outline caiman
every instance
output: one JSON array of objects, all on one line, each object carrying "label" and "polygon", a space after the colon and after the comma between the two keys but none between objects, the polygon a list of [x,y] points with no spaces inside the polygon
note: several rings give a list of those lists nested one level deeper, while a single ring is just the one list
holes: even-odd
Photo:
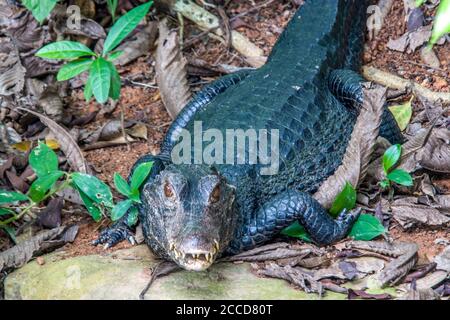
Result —
[{"label": "caiman", "polygon": [[[335,219],[311,196],[327,178],[332,175],[342,162],[363,98],[359,69],[364,42],[367,0],[306,0],[293,17],[279,38],[264,66],[255,70],[247,70],[222,77],[206,87],[188,103],[173,122],[162,144],[159,156],[148,155],[138,160],[133,168],[140,163],[153,161],[152,171],[141,189],[141,202],[138,215],[146,242],[154,252],[164,259],[172,260],[185,269],[198,271],[206,269],[220,256],[235,254],[270,241],[286,227],[298,220],[317,244],[330,244],[345,237],[357,217],[357,213],[344,211]],[[226,129],[267,129],[268,140],[275,139],[272,129],[278,130],[279,145],[278,152],[279,164],[278,173],[271,175],[261,174],[262,163],[250,162],[248,148],[243,163],[174,163],[172,155],[173,148],[182,140],[183,132],[194,133],[201,120],[201,134],[212,128],[226,137]],[[110,246],[125,239],[132,239],[126,216],[104,231],[94,243]],[[385,109],[380,134],[393,142],[401,140],[402,136],[391,114]]]}]

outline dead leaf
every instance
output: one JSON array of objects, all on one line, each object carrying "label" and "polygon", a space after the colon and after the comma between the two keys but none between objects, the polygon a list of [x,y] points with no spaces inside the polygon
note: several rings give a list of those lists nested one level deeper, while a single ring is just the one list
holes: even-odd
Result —
[{"label": "dead leaf", "polygon": [[446,173],[450,173],[450,130],[446,128],[438,128],[434,129],[429,139],[427,144],[418,153],[416,157],[421,167],[434,172]]},{"label": "dead leaf", "polygon": [[85,159],[81,150],[76,142],[68,131],[54,121],[47,117],[34,111],[19,107],[17,109],[25,111],[30,113],[34,115],[39,118],[41,122],[45,124],[52,132],[59,143],[66,157],[68,162],[74,171],[82,173],[90,173],[90,170]]},{"label": "dead leaf", "polygon": [[36,252],[42,248],[43,243],[47,241],[52,240],[59,236],[65,231],[66,227],[61,227],[42,232],[28,240],[21,243],[3,252],[0,252],[0,271],[7,270],[13,268],[17,268],[22,266],[30,260]]},{"label": "dead leaf", "polygon": [[28,190],[29,186],[24,180],[12,172],[10,171],[6,171],[6,175],[9,181],[14,188],[14,189],[24,193]]},{"label": "dead leaf", "polygon": [[366,299],[383,300],[392,299],[391,295],[386,293],[380,294],[370,294],[363,290],[358,290],[348,289],[348,299],[352,300],[358,298]]},{"label": "dead leaf", "polygon": [[411,32],[407,32],[399,38],[394,40],[395,39],[390,39],[388,43],[387,42],[387,47],[392,50],[403,52],[407,51],[408,53],[412,53],[419,47],[426,43],[430,39],[431,35],[432,26],[431,24],[426,26],[420,27],[416,30]]},{"label": "dead leaf", "polygon": [[8,38],[0,38],[0,95],[7,96],[19,93],[23,89],[25,81],[25,75],[26,69],[22,65],[19,56],[18,50],[13,42]]},{"label": "dead leaf", "polygon": [[47,228],[55,228],[61,226],[61,216],[63,205],[63,200],[61,197],[57,197],[50,200],[45,209],[40,212],[36,222],[39,226]]},{"label": "dead leaf", "polygon": [[130,128],[125,130],[129,135],[135,138],[140,138],[146,140],[148,139],[148,132],[147,127],[145,124],[141,123],[137,123]]},{"label": "dead leaf", "polygon": [[115,63],[123,66],[133,61],[143,55],[149,54],[151,50],[154,45],[157,35],[158,27],[158,23],[155,21],[151,21],[143,27],[139,26],[135,30],[134,34],[128,37],[123,43],[119,45],[115,51],[123,51],[123,54],[118,57],[115,61]]},{"label": "dead leaf", "polygon": [[46,87],[39,98],[38,102],[38,106],[39,106],[44,110],[45,114],[55,121],[60,122],[63,116],[63,102],[59,94],[58,90],[57,85],[52,85]]},{"label": "dead leaf", "polygon": [[[450,218],[441,213],[438,209],[433,208],[429,206],[418,204],[417,198],[413,197],[408,197],[395,200],[390,206],[394,219],[405,229],[411,228],[411,227],[419,225],[436,226],[443,226],[450,222]],[[386,207],[385,210],[389,210]]]},{"label": "dead leaf", "polygon": [[449,272],[441,270],[437,270],[434,272],[429,274],[424,277],[417,280],[416,283],[416,288],[419,290],[434,288],[438,286],[442,283],[448,278]]},{"label": "dead leaf", "polygon": [[376,86],[372,88],[363,88],[365,98],[351,136],[350,142],[341,165],[337,169],[334,174],[327,179],[313,196],[320,204],[326,208],[330,208],[336,197],[342,190],[345,184],[350,182],[355,188],[366,175],[378,135],[383,111],[383,106],[386,99],[386,88],[380,86]]},{"label": "dead leaf", "polygon": [[436,263],[436,269],[446,271],[450,273],[450,246],[447,246],[441,253],[434,258],[434,262]]},{"label": "dead leaf", "polygon": [[156,63],[155,68],[157,81],[162,100],[171,118],[174,119],[191,98],[191,94],[187,79],[187,74],[186,69],[187,61],[182,55],[179,44],[177,32],[170,33],[165,20],[159,22],[159,35],[158,46],[156,52]]},{"label": "dead leaf", "polygon": [[440,66],[440,61],[436,54],[433,50],[432,48],[424,47],[420,50],[420,56],[422,61],[427,65],[433,68],[438,69]]}]

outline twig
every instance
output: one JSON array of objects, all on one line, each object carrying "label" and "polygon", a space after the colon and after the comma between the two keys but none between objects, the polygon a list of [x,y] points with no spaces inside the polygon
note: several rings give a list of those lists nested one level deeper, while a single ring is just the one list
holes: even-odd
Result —
[{"label": "twig", "polygon": [[169,274],[179,269],[180,269],[180,267],[172,262],[165,261],[161,261],[153,268],[151,270],[151,275],[149,281],[146,286],[139,295],[139,300],[144,300],[146,294],[155,280],[159,277],[161,277]]},{"label": "twig", "polygon": [[230,22],[231,22],[250,13],[251,13],[267,6],[274,2],[276,0],[269,0],[259,5],[255,6],[248,10],[238,14],[230,18]]},{"label": "twig", "polygon": [[371,66],[363,66],[362,71],[364,76],[367,80],[375,82],[392,89],[405,90],[409,87],[411,87],[414,94],[422,96],[431,102],[436,102],[440,100],[442,103],[446,104],[450,103],[450,93],[444,92],[435,92],[418,84],[413,81],[407,80],[392,74],[388,72],[383,71]]},{"label": "twig", "polygon": [[119,102],[120,108],[120,119],[121,129],[122,135],[124,139],[127,146],[127,151],[129,151],[131,150],[130,143],[128,139],[128,135],[126,133],[124,123],[124,109],[122,104],[120,103]]}]

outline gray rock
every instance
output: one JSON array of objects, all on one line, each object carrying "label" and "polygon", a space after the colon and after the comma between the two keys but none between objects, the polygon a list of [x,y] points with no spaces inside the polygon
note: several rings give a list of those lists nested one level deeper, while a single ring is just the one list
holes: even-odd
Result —
[{"label": "gray rock", "polygon": [[[119,250],[107,255],[95,255],[72,257],[65,257],[64,252],[53,253],[44,257],[46,263],[40,266],[34,261],[8,275],[5,281],[5,299],[137,299],[141,291],[148,282],[150,274],[149,268],[155,264],[156,260],[144,244],[130,249]],[[205,272],[195,272],[179,271],[162,278],[156,280],[146,295],[146,299],[319,299],[318,295],[308,294],[293,287],[283,280],[264,278],[258,277],[252,273],[249,264],[218,263]],[[345,295],[327,292],[323,299],[344,299]]]}]

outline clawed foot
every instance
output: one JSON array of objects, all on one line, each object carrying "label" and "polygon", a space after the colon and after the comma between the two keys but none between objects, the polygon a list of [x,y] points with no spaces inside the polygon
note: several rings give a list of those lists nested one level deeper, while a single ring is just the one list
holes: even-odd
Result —
[{"label": "clawed foot", "polygon": [[336,222],[345,230],[344,232],[348,233],[348,232],[360,215],[361,211],[361,208],[357,208],[349,212],[347,211],[349,210],[345,209],[340,213],[336,219]]},{"label": "clawed foot", "polygon": [[133,245],[137,244],[130,229],[125,225],[121,224],[113,225],[113,226],[102,231],[97,239],[92,242],[93,245],[104,244],[104,249],[107,249],[111,247],[124,240],[127,240]]}]

